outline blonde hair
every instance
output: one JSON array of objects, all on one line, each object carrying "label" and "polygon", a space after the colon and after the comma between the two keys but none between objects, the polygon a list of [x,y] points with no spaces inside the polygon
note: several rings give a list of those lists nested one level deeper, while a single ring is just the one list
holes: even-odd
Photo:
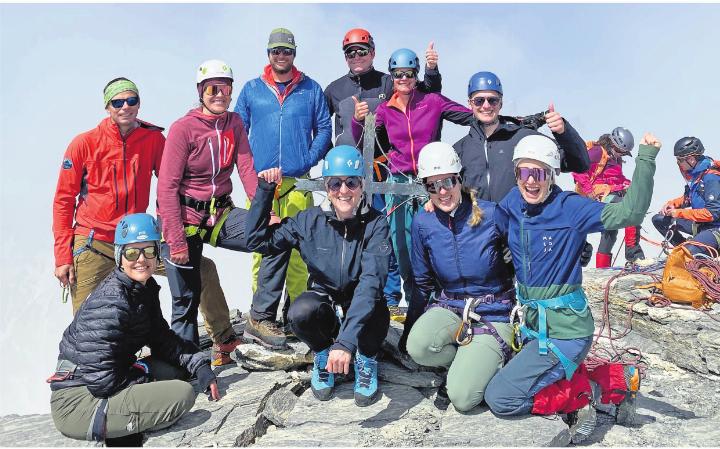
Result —
[{"label": "blonde hair", "polygon": [[462,190],[470,195],[472,210],[471,215],[467,223],[472,227],[474,227],[481,223],[484,216],[484,210],[479,207],[477,203],[477,195],[478,191],[475,189],[471,189],[464,186]]}]

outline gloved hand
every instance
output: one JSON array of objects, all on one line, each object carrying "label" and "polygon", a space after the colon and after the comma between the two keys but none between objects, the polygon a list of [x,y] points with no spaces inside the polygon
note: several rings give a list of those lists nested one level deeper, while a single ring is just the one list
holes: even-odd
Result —
[{"label": "gloved hand", "polygon": [[593,248],[592,244],[586,241],[582,251],[581,254],[580,259],[581,265],[582,267],[586,267],[588,265],[592,258]]},{"label": "gloved hand", "polygon": [[209,365],[203,365],[198,368],[195,374],[197,381],[196,388],[196,392],[200,393],[204,393],[208,395],[208,400],[219,400],[220,398],[219,391],[217,386],[216,377],[212,370]]}]

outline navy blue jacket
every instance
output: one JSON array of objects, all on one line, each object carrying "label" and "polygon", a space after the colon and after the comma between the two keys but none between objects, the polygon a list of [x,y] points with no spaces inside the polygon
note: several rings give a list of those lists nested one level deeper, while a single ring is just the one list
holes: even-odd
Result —
[{"label": "navy blue jacket", "polygon": [[700,223],[711,223],[716,224],[720,223],[720,176],[718,171],[714,166],[714,160],[704,155],[702,158],[688,174],[687,184],[682,199],[682,203],[677,205],[674,216]]},{"label": "navy blue jacket", "polygon": [[280,224],[268,226],[275,188],[275,184],[271,184],[259,178],[258,187],[247,218],[246,231],[248,249],[266,255],[277,254],[296,248],[307,266],[309,274],[309,284],[313,290],[330,296],[335,303],[345,307],[350,304],[333,348],[341,347],[353,353],[357,347],[358,335],[377,305],[384,301],[383,290],[387,277],[390,252],[389,228],[385,216],[371,207],[363,200],[356,216],[351,220],[340,221],[332,210],[324,210],[318,206],[299,212],[295,217],[284,218]]},{"label": "navy blue jacket", "polygon": [[58,358],[68,360],[78,366],[74,378],[50,383],[53,391],[68,387],[85,386],[95,397],[106,398],[137,382],[138,378],[131,370],[132,364],[137,360],[136,355],[144,345],[150,347],[153,357],[184,368],[192,375],[202,368],[210,369],[210,359],[194,343],[183,340],[170,329],[161,312],[158,293],[160,288],[154,279],[150,278],[144,285],[132,280],[121,270],[117,268],[102,281],[83,303],[65,332],[59,346],[60,353]]},{"label": "navy blue jacket", "polygon": [[[415,281],[415,287],[409,306],[405,327],[411,326],[422,313],[437,282],[446,293],[473,296],[498,295],[512,288],[512,278],[503,260],[501,247],[504,238],[497,226],[498,220],[506,221],[504,212],[494,203],[482,200],[476,202],[484,212],[483,220],[473,228],[467,223],[472,211],[472,203],[469,195],[463,194],[463,199],[453,217],[437,208],[433,214],[421,209],[412,221],[412,264]],[[505,304],[482,304],[476,311],[491,321],[501,321],[508,322],[513,303]]]},{"label": "navy blue jacket", "polygon": [[[500,116],[500,124],[490,137],[486,137],[482,128],[477,120],[473,121],[468,135],[454,144],[454,148],[461,160],[463,168],[463,185],[478,190],[478,198],[498,202],[503,199],[516,184],[514,175],[513,154],[516,145],[524,136],[542,134],[534,130],[521,126],[512,117]],[[564,134],[552,134],[561,150],[561,171],[582,173],[590,169],[590,161],[585,142],[571,125],[566,120]]]}]

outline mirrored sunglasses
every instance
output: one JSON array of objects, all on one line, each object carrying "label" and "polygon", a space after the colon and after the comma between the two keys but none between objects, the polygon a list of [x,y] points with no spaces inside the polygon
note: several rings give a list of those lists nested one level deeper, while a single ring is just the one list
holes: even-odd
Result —
[{"label": "mirrored sunglasses", "polygon": [[274,48],[269,51],[273,56],[280,56],[278,55],[290,56],[294,54],[295,50],[288,48],[282,47],[278,47],[280,48]]},{"label": "mirrored sunglasses", "polygon": [[537,182],[542,182],[549,178],[551,173],[550,169],[521,167],[515,167],[515,173],[516,179],[523,182],[527,182],[531,176]]},{"label": "mirrored sunglasses", "polygon": [[122,255],[129,261],[134,262],[138,260],[141,254],[147,259],[155,259],[157,256],[157,249],[155,245],[147,247],[140,248],[130,247],[125,247],[122,252]]},{"label": "mirrored sunglasses", "polygon": [[369,50],[365,49],[353,49],[345,52],[345,57],[348,59],[353,59],[357,57],[364,57],[368,55],[369,54]]},{"label": "mirrored sunglasses", "polygon": [[216,85],[210,85],[206,86],[204,90],[204,94],[210,96],[215,96],[221,93],[225,96],[230,96],[232,92],[232,86],[225,84],[218,84]]},{"label": "mirrored sunglasses", "polygon": [[410,70],[404,71],[399,70],[397,71],[393,71],[392,74],[393,78],[397,80],[405,78],[409,79],[413,79],[416,77],[416,73],[414,70]]},{"label": "mirrored sunglasses", "polygon": [[136,106],[139,102],[139,97],[137,96],[133,96],[128,98],[120,99],[116,99],[110,100],[110,104],[111,104],[113,108],[118,109],[122,108],[127,101],[127,103],[129,107]]},{"label": "mirrored sunglasses", "polygon": [[344,183],[348,189],[353,191],[359,188],[362,184],[362,178],[355,176],[351,176],[343,180],[343,179],[336,177],[332,177],[326,180],[325,184],[327,189],[333,192],[338,192]]},{"label": "mirrored sunglasses", "polygon": [[500,97],[495,96],[485,97],[479,96],[470,100],[471,103],[476,107],[480,107],[487,101],[488,104],[493,107],[497,106],[501,100]]},{"label": "mirrored sunglasses", "polygon": [[431,194],[435,194],[439,192],[441,188],[448,191],[455,187],[459,180],[458,175],[454,175],[449,177],[434,181],[434,182],[425,183],[424,186],[427,192]]}]

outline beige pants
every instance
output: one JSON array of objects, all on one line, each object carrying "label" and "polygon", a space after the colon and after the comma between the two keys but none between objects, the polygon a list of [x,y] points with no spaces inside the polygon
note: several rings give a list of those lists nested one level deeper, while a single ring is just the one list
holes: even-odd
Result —
[{"label": "beige pants", "polygon": [[[233,329],[230,322],[228,306],[220,282],[215,264],[210,258],[202,257],[200,266],[201,280],[200,312],[203,316],[206,329],[213,342],[218,343],[223,342],[232,335]],[[92,247],[106,256],[101,256],[90,250],[85,250],[73,259],[76,277],[76,283],[71,288],[73,315],[77,312],[83,302],[104,278],[115,268],[114,255],[114,245],[103,241],[93,240]],[[86,245],[87,237],[80,235],[74,235],[74,251]],[[155,274],[165,276],[165,268],[160,258]]]}]

